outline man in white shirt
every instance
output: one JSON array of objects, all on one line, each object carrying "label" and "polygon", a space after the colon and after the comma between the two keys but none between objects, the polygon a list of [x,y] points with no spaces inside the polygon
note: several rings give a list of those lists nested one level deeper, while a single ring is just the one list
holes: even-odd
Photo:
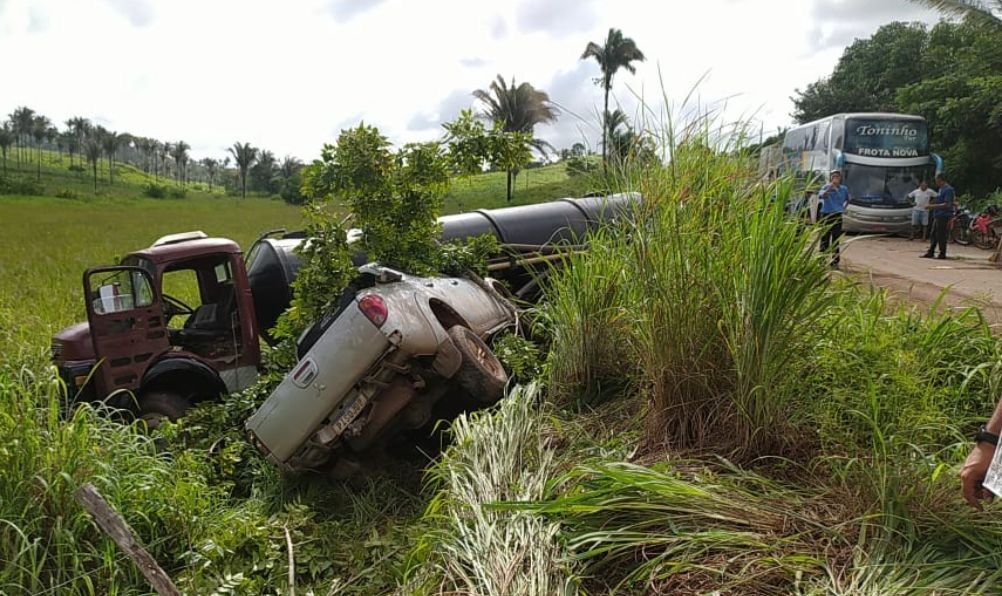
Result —
[{"label": "man in white shirt", "polygon": [[913,205],[912,218],[912,229],[910,240],[914,239],[918,236],[923,240],[927,239],[927,235],[929,219],[929,212],[927,207],[931,199],[937,196],[937,192],[929,188],[927,181],[923,179],[920,182],[919,187],[908,194],[907,196],[911,201]]}]

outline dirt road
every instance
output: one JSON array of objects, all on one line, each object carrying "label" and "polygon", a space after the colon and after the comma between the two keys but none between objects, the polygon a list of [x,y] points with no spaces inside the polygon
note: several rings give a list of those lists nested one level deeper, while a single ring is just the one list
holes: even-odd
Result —
[{"label": "dirt road", "polygon": [[978,305],[988,319],[1002,333],[1002,268],[989,262],[990,251],[950,244],[947,248],[948,258],[944,260],[919,258],[929,246],[927,242],[895,238],[852,236],[846,237],[842,261],[842,270],[860,279],[891,290],[903,300],[910,300],[917,303],[932,304],[944,289],[949,290],[943,302],[948,306]]}]

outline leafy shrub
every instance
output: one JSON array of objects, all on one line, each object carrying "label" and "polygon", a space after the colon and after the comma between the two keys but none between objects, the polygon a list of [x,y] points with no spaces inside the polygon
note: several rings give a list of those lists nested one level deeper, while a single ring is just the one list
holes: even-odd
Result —
[{"label": "leafy shrub", "polygon": [[79,194],[73,190],[67,189],[61,189],[55,193],[56,198],[71,199],[79,199]]},{"label": "leafy shrub", "polygon": [[184,199],[187,195],[187,189],[180,187],[171,187],[168,191],[168,197],[174,199]]},{"label": "leafy shrub", "polygon": [[25,195],[40,196],[44,194],[44,188],[37,182],[28,178],[0,176],[0,194]]},{"label": "leafy shrub", "polygon": [[86,171],[86,167],[80,164],[72,164],[68,167],[68,171],[81,173]]},{"label": "leafy shrub", "polygon": [[593,156],[581,155],[572,155],[566,159],[566,169],[568,176],[579,176],[596,172],[599,168],[599,163]]},{"label": "leafy shrub", "polygon": [[146,184],[143,191],[146,196],[151,198],[160,199],[166,198],[168,194],[168,186],[151,182]]}]

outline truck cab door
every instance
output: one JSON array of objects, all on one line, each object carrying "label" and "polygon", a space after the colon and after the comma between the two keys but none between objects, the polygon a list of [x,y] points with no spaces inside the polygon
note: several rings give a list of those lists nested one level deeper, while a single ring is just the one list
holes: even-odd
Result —
[{"label": "truck cab door", "polygon": [[161,299],[148,272],[142,268],[129,266],[89,268],[83,276],[86,306],[92,341],[98,366],[94,376],[99,395],[103,397],[123,388],[134,392],[139,388],[144,372],[154,358],[170,348]]}]

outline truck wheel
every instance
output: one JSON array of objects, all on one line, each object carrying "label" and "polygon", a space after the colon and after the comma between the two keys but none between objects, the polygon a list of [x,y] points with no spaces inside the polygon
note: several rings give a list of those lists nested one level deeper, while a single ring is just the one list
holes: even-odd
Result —
[{"label": "truck wheel", "polygon": [[457,325],[448,330],[448,335],[462,355],[462,364],[452,379],[480,405],[494,405],[503,395],[507,380],[507,376],[500,362],[490,349],[474,332],[463,326]]},{"label": "truck wheel", "polygon": [[139,400],[139,418],[145,422],[148,428],[155,429],[167,420],[173,422],[184,416],[190,405],[188,400],[173,392],[166,390],[155,390],[144,393]]}]

